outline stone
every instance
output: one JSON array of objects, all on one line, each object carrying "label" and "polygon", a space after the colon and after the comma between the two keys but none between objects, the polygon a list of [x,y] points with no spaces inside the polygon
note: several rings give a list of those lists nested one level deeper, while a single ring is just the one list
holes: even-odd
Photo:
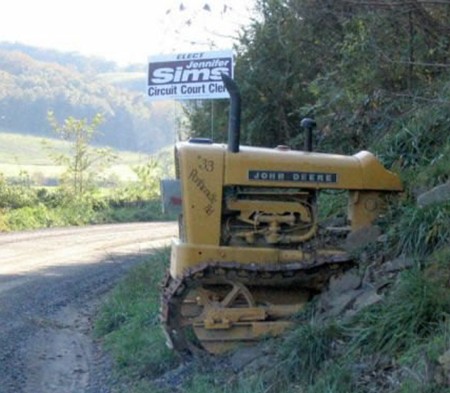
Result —
[{"label": "stone", "polygon": [[347,252],[353,252],[368,245],[370,243],[377,241],[381,234],[381,229],[377,226],[369,226],[355,231],[350,233],[345,240],[344,247]]},{"label": "stone", "polygon": [[434,377],[436,382],[440,385],[449,386],[450,386],[450,349],[438,358],[438,360],[439,366],[438,366]]},{"label": "stone", "polygon": [[364,308],[371,305],[375,304],[382,300],[382,296],[381,296],[376,292],[375,288],[371,288],[367,290],[364,290],[363,292],[355,301],[353,308],[355,311],[359,311]]},{"label": "stone", "polygon": [[450,349],[438,358],[438,361],[443,368],[446,372],[450,373]]},{"label": "stone", "polygon": [[350,290],[333,297],[328,294],[324,302],[322,302],[322,306],[324,310],[323,317],[336,317],[344,313],[343,312],[352,307],[352,306],[355,301],[363,292],[362,290]]},{"label": "stone", "polygon": [[250,365],[250,364],[258,359],[265,357],[264,350],[259,346],[251,346],[247,347],[243,347],[235,351],[231,356],[229,361],[232,368],[235,372],[239,372]]},{"label": "stone", "polygon": [[362,277],[355,273],[351,271],[337,277],[331,277],[328,290],[332,295],[333,293],[337,294],[345,292],[349,290],[354,290],[360,287],[362,281]]},{"label": "stone", "polygon": [[420,207],[424,207],[432,204],[437,203],[445,202],[450,200],[450,180],[445,183],[435,187],[430,190],[425,192],[418,196],[417,203]]},{"label": "stone", "polygon": [[406,269],[411,268],[415,265],[414,264],[412,260],[403,255],[393,260],[385,262],[382,267],[383,272],[388,273],[392,273],[401,271]]}]

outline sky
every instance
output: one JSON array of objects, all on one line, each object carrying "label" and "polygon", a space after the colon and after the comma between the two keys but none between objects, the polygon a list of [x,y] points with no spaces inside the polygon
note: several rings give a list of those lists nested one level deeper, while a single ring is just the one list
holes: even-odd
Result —
[{"label": "sky", "polygon": [[41,47],[101,57],[124,66],[128,64],[147,62],[149,56],[161,54],[227,49],[231,49],[239,27],[248,24],[253,13],[255,0],[7,0],[2,6],[0,17],[0,41],[15,42]]}]

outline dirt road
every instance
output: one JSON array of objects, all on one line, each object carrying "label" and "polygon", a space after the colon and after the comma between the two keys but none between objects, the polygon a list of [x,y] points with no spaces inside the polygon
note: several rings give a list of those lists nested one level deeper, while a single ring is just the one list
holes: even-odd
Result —
[{"label": "dirt road", "polygon": [[98,393],[109,392],[109,363],[92,337],[92,317],[103,296],[111,289],[130,267],[138,263],[153,249],[168,243],[171,237],[176,236],[176,225],[172,223],[147,223],[141,224],[106,225],[66,229],[56,229],[7,234],[0,234],[0,393]]}]

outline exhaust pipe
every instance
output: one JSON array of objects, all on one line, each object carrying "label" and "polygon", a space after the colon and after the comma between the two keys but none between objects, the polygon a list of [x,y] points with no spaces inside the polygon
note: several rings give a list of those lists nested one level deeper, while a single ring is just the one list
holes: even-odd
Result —
[{"label": "exhaust pipe", "polygon": [[241,109],[241,98],[239,89],[237,85],[234,80],[227,75],[222,72],[221,76],[225,87],[230,95],[230,112],[229,116],[228,137],[228,151],[234,153],[239,153],[240,135]]},{"label": "exhaust pipe", "polygon": [[309,118],[305,118],[303,119],[302,119],[300,124],[302,128],[304,128],[306,133],[305,138],[304,151],[312,152],[313,150],[313,130],[316,126],[316,121],[313,119]]}]

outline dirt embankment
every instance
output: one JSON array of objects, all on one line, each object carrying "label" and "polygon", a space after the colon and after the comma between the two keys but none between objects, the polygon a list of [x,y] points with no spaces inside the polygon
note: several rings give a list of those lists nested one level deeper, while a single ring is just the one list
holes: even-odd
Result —
[{"label": "dirt embankment", "polygon": [[107,293],[129,268],[137,263],[154,248],[167,244],[172,236],[176,236],[176,225],[172,223],[147,223],[143,224],[108,225],[79,228],[45,230],[0,235],[0,393],[64,393],[68,392],[87,393],[110,392],[110,364],[92,337],[92,318],[103,295]]}]

